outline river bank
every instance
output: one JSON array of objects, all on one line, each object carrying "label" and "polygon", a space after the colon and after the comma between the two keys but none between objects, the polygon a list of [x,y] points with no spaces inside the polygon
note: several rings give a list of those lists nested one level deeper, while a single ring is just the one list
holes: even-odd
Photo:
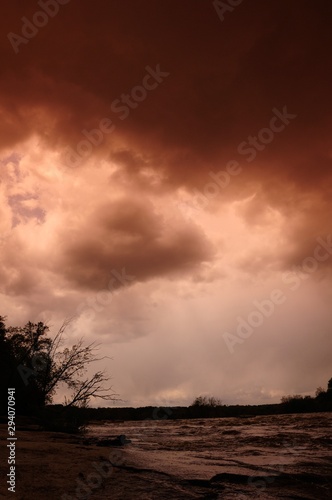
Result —
[{"label": "river bank", "polygon": [[[5,483],[8,470],[6,441],[7,427],[1,424],[1,498],[14,498],[20,500],[30,500],[59,499],[64,500],[83,499],[149,500],[216,499],[238,499],[253,498],[257,499],[294,498],[312,500],[328,500],[332,495],[332,458],[330,429],[332,421],[332,413],[258,417],[248,419],[160,420],[140,422],[107,423],[89,426],[89,436],[81,436],[39,431],[36,426],[17,428],[16,461],[16,494],[9,493]],[[127,446],[108,446],[108,441],[123,433],[132,441]]]}]

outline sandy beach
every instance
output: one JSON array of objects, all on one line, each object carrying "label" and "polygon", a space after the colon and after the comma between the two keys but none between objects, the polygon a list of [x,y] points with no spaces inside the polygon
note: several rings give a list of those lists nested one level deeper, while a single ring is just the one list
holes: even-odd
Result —
[{"label": "sandy beach", "polygon": [[[178,499],[240,499],[251,498],[268,499],[282,498],[286,499],[327,500],[332,496],[332,458],[330,448],[331,439],[329,434],[330,414],[298,416],[258,417],[251,419],[216,419],[201,421],[184,421],[142,422],[106,423],[89,427],[89,436],[82,436],[40,431],[36,425],[18,427],[16,451],[16,484],[15,493],[8,492],[6,482],[8,449],[6,447],[7,427],[1,424],[1,498],[13,498],[21,500],[58,499],[64,500],[83,499],[155,500]],[[124,431],[133,442],[126,446],[99,446],[100,439],[113,437]],[[279,446],[293,436],[293,449]],[[202,435],[208,435],[210,446],[203,444]]]},{"label": "sandy beach", "polygon": [[[196,488],[189,485],[181,487],[184,494],[180,492],[177,483],[173,485],[170,477],[159,472],[127,465],[126,448],[105,448],[83,444],[84,439],[80,437],[61,433],[43,432],[32,430],[17,431],[18,439],[16,449],[16,489],[15,493],[8,492],[4,477],[8,473],[7,458],[7,451],[4,442],[7,436],[7,429],[6,425],[1,425],[0,433],[2,442],[1,451],[1,489],[0,498],[13,498],[21,500],[35,500],[55,499],[67,500],[83,498],[96,499],[111,499],[188,498],[199,498],[195,492]],[[114,465],[109,464],[111,459]]]}]

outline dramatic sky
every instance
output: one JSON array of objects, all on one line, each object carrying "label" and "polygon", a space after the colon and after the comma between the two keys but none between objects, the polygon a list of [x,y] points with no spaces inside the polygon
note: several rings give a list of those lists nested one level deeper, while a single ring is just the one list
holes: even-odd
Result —
[{"label": "dramatic sky", "polygon": [[47,0],[23,2],[12,0],[1,15],[0,144],[0,287],[1,312],[12,326],[45,320],[54,334],[65,318],[73,318],[65,336],[69,345],[81,337],[101,344],[101,354],[113,357],[98,364],[112,375],[112,385],[126,405],[189,404],[198,394],[213,395],[228,403],[278,402],[284,394],[312,394],[331,377],[332,319],[332,235],[331,220],[332,198],[331,1],[225,0],[224,5],[205,0],[96,0]]}]

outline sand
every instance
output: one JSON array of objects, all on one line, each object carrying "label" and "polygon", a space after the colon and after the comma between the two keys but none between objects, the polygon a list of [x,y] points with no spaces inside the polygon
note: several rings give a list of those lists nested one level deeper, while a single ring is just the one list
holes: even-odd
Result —
[{"label": "sand", "polygon": [[[183,488],[183,495],[177,484],[173,485],[168,475],[151,470],[138,468],[126,465],[126,448],[112,447],[103,448],[93,445],[84,445],[82,437],[62,433],[42,432],[31,426],[29,430],[17,430],[16,459],[16,483],[15,494],[8,491],[5,477],[8,472],[6,441],[8,428],[4,425],[0,425],[1,445],[1,483],[0,498],[13,498],[21,500],[34,500],[57,499],[68,500],[80,498],[99,499],[143,499],[198,498],[194,492],[195,488],[189,485]],[[114,465],[110,465],[110,458]]]},{"label": "sand", "polygon": [[[8,449],[6,447],[7,425],[0,425],[1,449],[1,481],[0,498],[13,498],[21,500],[34,500],[59,499],[63,500],[84,499],[146,500],[219,499],[235,499],[242,500],[246,498],[265,499],[285,498],[292,499],[322,500],[332,498],[331,469],[332,461],[325,451],[325,457],[319,462],[314,460],[302,469],[300,456],[298,460],[300,466],[299,473],[280,473],[270,477],[265,475],[261,489],[257,475],[253,485],[246,468],[228,469],[223,473],[199,479],[193,475],[184,480],[180,473],[157,465],[159,461],[153,460],[153,453],[149,451],[143,454],[144,460],[138,460],[138,454],[132,445],[121,447],[97,446],[95,442],[81,436],[41,431],[35,426],[31,425],[18,427],[16,433],[16,482],[15,493],[8,492],[6,483]],[[313,426],[317,421],[316,415],[312,421]]]}]

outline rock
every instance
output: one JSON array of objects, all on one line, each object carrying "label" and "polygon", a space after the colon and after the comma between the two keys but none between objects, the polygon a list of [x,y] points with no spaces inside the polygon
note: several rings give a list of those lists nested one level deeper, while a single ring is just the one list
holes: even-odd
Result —
[{"label": "rock", "polygon": [[127,439],[125,435],[121,435],[113,439],[106,439],[100,440],[96,443],[98,447],[99,446],[105,447],[110,446],[123,446],[127,444],[131,443],[131,440]]}]

